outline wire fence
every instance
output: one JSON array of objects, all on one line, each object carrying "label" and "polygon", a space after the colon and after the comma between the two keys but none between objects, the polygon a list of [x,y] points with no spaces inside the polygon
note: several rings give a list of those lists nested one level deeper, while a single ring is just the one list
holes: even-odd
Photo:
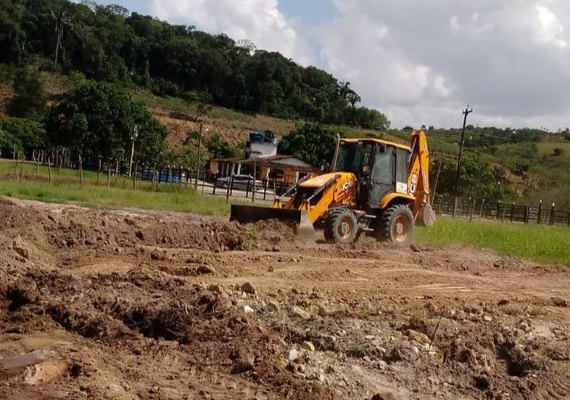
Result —
[{"label": "wire fence", "polygon": [[[459,199],[458,206],[455,215],[462,218],[492,220],[506,222],[514,222],[538,225],[564,225],[570,228],[570,211],[566,210],[556,209],[555,203],[549,206],[545,206],[541,200],[536,206],[528,205],[518,205],[514,203],[493,202],[484,200],[470,199]],[[434,211],[439,215],[453,215],[454,201],[450,199],[441,199],[433,204]]]},{"label": "wire fence", "polygon": [[[116,179],[119,175],[132,181],[132,189],[137,188],[137,182],[149,182],[157,187],[161,185],[175,185],[193,187],[202,194],[206,194],[225,197],[228,201],[233,197],[254,201],[272,201],[275,197],[283,195],[291,187],[292,183],[276,179],[255,180],[238,176],[219,178],[202,171],[170,166],[159,167],[155,166],[146,166],[140,167],[134,164],[130,178],[127,170],[119,165],[103,166],[96,175],[92,175],[97,171],[90,170],[92,182],[97,184],[105,182],[105,176],[109,186],[125,185],[125,180],[120,182]],[[455,213],[456,217],[474,219],[541,225],[562,225],[570,227],[570,211],[556,208],[555,204],[545,205],[542,201],[535,205],[518,205],[514,203],[508,203],[469,198],[459,200],[457,209]],[[21,180],[26,175],[36,177],[41,174],[39,166],[43,164],[37,161],[31,162],[23,160],[14,161],[9,173]],[[451,198],[440,197],[432,205],[435,212],[439,215],[453,215],[454,202]],[[62,179],[83,182],[82,172],[75,169],[77,176],[66,176]],[[61,168],[55,167],[52,172],[50,167],[48,173],[50,181],[61,173]],[[27,165],[25,175],[23,165]]]}]

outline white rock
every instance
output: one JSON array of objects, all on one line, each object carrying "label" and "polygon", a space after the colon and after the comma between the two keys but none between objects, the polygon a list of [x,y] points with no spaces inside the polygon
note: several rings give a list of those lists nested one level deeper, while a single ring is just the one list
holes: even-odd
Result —
[{"label": "white rock", "polygon": [[291,349],[288,354],[288,360],[291,362],[297,361],[299,358],[299,354],[296,349]]},{"label": "white rock", "polygon": [[255,313],[255,310],[251,307],[247,305],[242,305],[240,309],[246,315]]},{"label": "white rock", "polygon": [[306,311],[300,307],[296,306],[294,306],[291,310],[291,314],[302,319],[310,319],[311,316],[309,312]]},{"label": "white rock", "polygon": [[304,341],[302,344],[302,349],[312,352],[316,351],[315,350],[315,348],[314,344],[308,341]]}]

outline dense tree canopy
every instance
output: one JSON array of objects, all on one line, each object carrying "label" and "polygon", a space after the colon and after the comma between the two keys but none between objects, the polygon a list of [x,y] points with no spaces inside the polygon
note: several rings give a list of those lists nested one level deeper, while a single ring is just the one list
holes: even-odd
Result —
[{"label": "dense tree canopy", "polygon": [[292,155],[312,165],[320,167],[326,167],[331,163],[335,152],[337,134],[341,134],[340,130],[320,124],[304,124],[286,136],[279,142],[278,149],[278,153]]},{"label": "dense tree canopy", "polygon": [[[505,176],[502,176],[503,171],[497,168],[491,168],[488,163],[468,158],[465,158],[462,163],[461,170],[461,176],[459,188],[459,196],[464,199],[471,197],[477,199],[485,198],[488,201],[508,200],[513,199],[515,195],[511,188],[506,184]],[[433,187],[432,190],[436,190],[439,196],[453,198],[455,191],[457,161],[454,159],[443,159],[433,162],[430,170],[431,181],[434,185],[437,181],[437,188]]]},{"label": "dense tree canopy", "polygon": [[47,103],[47,96],[45,92],[37,70],[29,67],[19,69],[14,78],[14,96],[8,108],[9,114],[18,117],[39,120],[44,116],[42,115]]},{"label": "dense tree canopy", "polygon": [[0,155],[4,157],[10,157],[16,154],[24,153],[27,157],[31,156],[34,150],[44,149],[48,146],[48,142],[44,128],[40,123],[26,119],[16,118],[12,118],[0,115]]},{"label": "dense tree canopy", "polygon": [[46,126],[49,140],[52,145],[70,148],[85,158],[122,159],[126,158],[131,147],[134,135],[137,151],[137,156],[146,162],[156,162],[162,153],[167,130],[159,124],[141,104],[133,102],[130,95],[124,90],[114,85],[106,83],[87,82],[64,94],[58,103],[51,108],[47,119]]},{"label": "dense tree canopy", "polygon": [[341,82],[326,72],[314,67],[302,67],[278,53],[256,50],[251,44],[238,43],[224,35],[210,35],[188,26],[171,25],[148,16],[138,15],[116,5],[101,6],[92,2],[72,3],[66,0],[0,0],[0,62],[18,64],[31,57],[36,57],[43,61],[45,67],[54,65],[64,73],[80,71],[89,79],[127,84],[136,84],[149,89],[157,94],[192,98],[197,93],[206,95],[214,104],[249,112],[272,114],[279,117],[296,118],[328,123],[345,124],[374,129],[385,129],[390,122],[380,112],[356,106],[361,99],[348,82]]}]

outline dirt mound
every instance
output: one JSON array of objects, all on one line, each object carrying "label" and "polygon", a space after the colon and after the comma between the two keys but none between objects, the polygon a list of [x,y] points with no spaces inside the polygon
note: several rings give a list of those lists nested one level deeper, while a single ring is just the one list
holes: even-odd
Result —
[{"label": "dirt mound", "polygon": [[295,223],[288,223],[274,219],[264,220],[251,225],[257,234],[259,238],[270,243],[275,245],[289,243],[297,239],[295,232]]},{"label": "dirt mound", "polygon": [[[58,378],[39,385],[36,380],[0,378],[0,398],[203,399],[326,399],[415,398],[562,399],[570,392],[569,375],[570,310],[567,306],[570,275],[566,269],[535,264],[487,252],[459,249],[414,248],[410,251],[398,250],[365,237],[352,247],[298,241],[291,226],[272,220],[243,227],[220,219],[165,213],[115,212],[0,200],[0,217],[6,222],[0,232],[0,356],[13,361],[37,351],[51,353],[49,362],[57,362]],[[25,373],[43,368],[39,364]]]},{"label": "dirt mound", "polygon": [[[228,375],[239,374],[244,379],[251,379],[276,395],[299,399],[322,399],[333,398],[332,394],[326,389],[295,378],[285,369],[284,356],[286,350],[277,337],[244,316],[227,298],[202,287],[160,273],[136,269],[122,276],[115,274],[95,276],[86,281],[55,273],[37,272],[19,280],[5,295],[4,301],[16,302],[17,307],[9,307],[8,311],[13,321],[20,321],[19,314],[24,312],[28,325],[33,325],[36,319],[43,321],[47,315],[56,324],[67,331],[87,339],[102,341],[108,347],[114,347],[135,339],[140,335],[146,340],[173,341],[179,345],[178,351],[187,354],[187,359],[195,365],[202,365],[206,359],[208,366]],[[132,350],[142,355],[143,349],[138,350],[130,345]]]}]

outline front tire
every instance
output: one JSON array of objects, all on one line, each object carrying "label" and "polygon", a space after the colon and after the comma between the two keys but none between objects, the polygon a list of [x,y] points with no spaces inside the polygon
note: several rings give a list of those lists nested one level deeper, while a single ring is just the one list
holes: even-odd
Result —
[{"label": "front tire", "polygon": [[357,220],[353,212],[348,209],[338,209],[330,212],[325,224],[324,235],[326,240],[339,244],[352,244],[357,236],[358,226]]},{"label": "front tire", "polygon": [[409,246],[412,242],[414,230],[414,219],[411,211],[405,204],[398,204],[387,208],[382,214],[377,228],[380,239],[399,246]]}]

